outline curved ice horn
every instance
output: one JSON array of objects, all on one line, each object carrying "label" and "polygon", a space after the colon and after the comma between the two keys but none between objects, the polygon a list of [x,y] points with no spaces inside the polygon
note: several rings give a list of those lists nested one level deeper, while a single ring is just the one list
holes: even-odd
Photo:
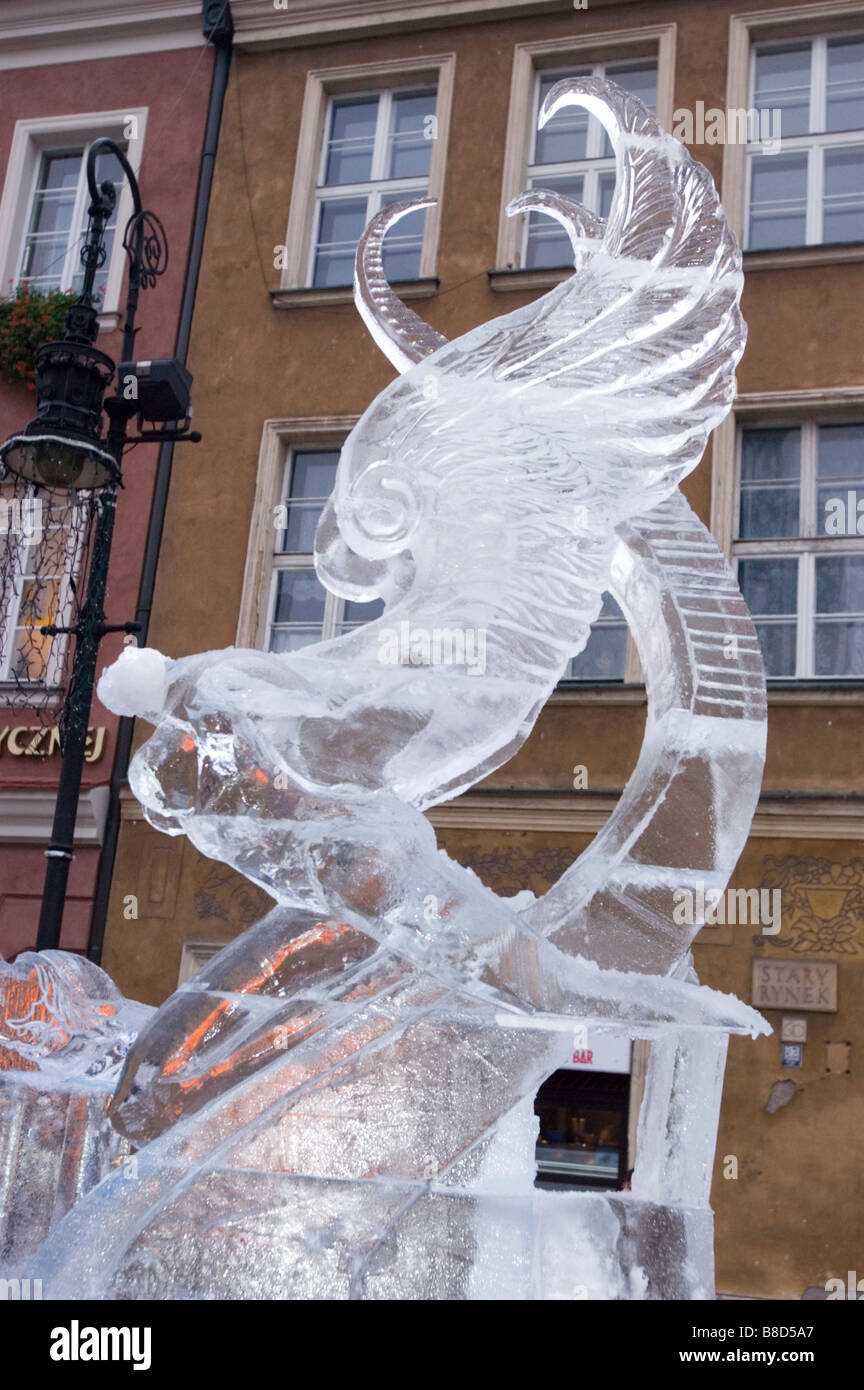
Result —
[{"label": "curved ice horn", "polygon": [[547,94],[538,117],[538,128],[542,130],[561,108],[570,105],[580,106],[596,117],[606,129],[616,155],[616,182],[604,240],[604,250],[611,255],[650,259],[666,250],[680,214],[680,195],[674,175],[678,154],[676,143],[663,130],[656,118],[636,99],[624,89],[597,79],[577,77],[560,81]]},{"label": "curved ice horn", "polygon": [[[399,220],[413,211],[434,205],[435,199],[399,202],[381,210],[370,222],[358,244],[355,265],[355,300],[358,311],[378,344],[401,374],[447,343],[447,339],[406,306],[392,290],[383,268],[383,244],[387,231]],[[528,189],[510,202],[506,209],[508,217],[531,211],[545,212],[556,219],[566,230],[576,258],[580,260],[603,235],[607,223],[580,205],[549,189]]]},{"label": "curved ice horn", "polygon": [[402,373],[445,344],[447,340],[404,304],[393,291],[384,272],[382,248],[385,235],[391,226],[410,213],[434,206],[437,200],[427,198],[391,204],[373,217],[358,244],[355,262],[354,292],[356,308],[376,342],[397,370]]},{"label": "curved ice horn", "polygon": [[573,251],[575,264],[578,269],[592,249],[597,248],[605,232],[606,222],[583,206],[561,194],[542,188],[530,188],[510,201],[505,208],[507,216],[533,212],[545,213],[555,219],[566,231]]},{"label": "curved ice horn", "polygon": [[[354,294],[356,307],[373,338],[400,374],[406,371],[445,344],[447,340],[405,305],[391,288],[383,267],[383,240],[389,228],[411,212],[434,206],[436,200],[427,198],[390,204],[373,217],[359,241],[355,259]],[[343,598],[364,601],[381,596],[389,569],[384,563],[371,561],[352,552],[340,534],[332,495],[325,504],[316,532],[314,551],[315,569],[325,585]]]}]

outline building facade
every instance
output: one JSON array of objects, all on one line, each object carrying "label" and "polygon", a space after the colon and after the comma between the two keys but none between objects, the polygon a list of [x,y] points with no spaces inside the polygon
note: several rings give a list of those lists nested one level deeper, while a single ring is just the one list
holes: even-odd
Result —
[{"label": "building facade", "polygon": [[[161,218],[170,248],[167,267],[154,288],[140,297],[136,351],[140,357],[171,357],[175,351],[213,66],[213,53],[204,40],[201,5],[119,4],[98,0],[84,15],[74,3],[12,0],[0,12],[0,268],[3,299],[79,289],[81,281],[80,246],[87,219],[86,153],[94,140],[105,135],[119,142],[138,178],[144,204]],[[39,528],[23,526],[4,500],[1,518],[5,584],[0,614],[0,952],[7,958],[34,946],[60,759],[58,725],[72,652],[59,636],[50,640],[33,631],[37,623],[70,621],[74,589],[85,580],[86,551],[74,543],[80,512],[52,496],[51,507],[40,498]],[[61,944],[66,950],[86,951],[118,721],[94,699]],[[118,507],[106,602],[107,622],[121,623],[135,618],[158,450],[143,444],[128,455]],[[99,348],[119,362],[127,260],[121,241],[133,205],[119,165],[106,156],[97,167],[97,178],[112,177],[119,191],[117,210],[108,231],[108,256],[96,279],[101,296]],[[0,440],[20,430],[35,414],[35,396],[23,370],[0,378]],[[123,636],[110,634],[102,643],[100,667],[118,656]],[[49,571],[54,583],[36,588],[32,576]]]},{"label": "building facade", "polygon": [[[776,1030],[770,1038],[731,1041],[714,1185],[718,1289],[738,1297],[824,1297],[825,1283],[859,1267],[862,1180],[854,1152],[864,1136],[862,965],[864,961],[864,793],[856,767],[864,718],[864,280],[864,7],[846,0],[814,4],[593,0],[586,6],[501,0],[390,0],[373,8],[346,0],[234,0],[235,62],[227,95],[190,353],[206,465],[175,471],[159,566],[150,643],[172,657],[233,644],[287,650],[376,616],[374,605],[345,604],[324,593],[312,572],[312,536],[348,429],[393,375],[353,308],[350,283],[355,243],[368,218],[388,202],[426,193],[436,205],[397,225],[384,264],[402,297],[448,339],[535,298],[569,274],[566,243],[552,222],[505,216],[506,203],[530,184],[561,189],[603,216],[614,184],[614,164],[598,126],[569,113],[536,132],[538,106],[554,79],[573,72],[607,76],[636,92],[711,171],[744,251],[747,340],[735,409],[682,489],[733,563],[757,625],[769,679],[768,754],[760,808],[728,895],[693,947],[700,980],[756,1003]],[[605,823],[638,758],[646,701],[635,647],[612,600],[518,756],[470,793],[430,813],[442,846],[500,893],[547,890]],[[181,839],[157,835],[125,796],[102,961],[127,995],[156,1003],[268,907],[267,896]],[[549,1180],[575,1174],[620,1182],[631,1162],[644,1056],[595,1056],[589,1037],[574,1049],[573,1070],[540,1096],[540,1160]]]}]

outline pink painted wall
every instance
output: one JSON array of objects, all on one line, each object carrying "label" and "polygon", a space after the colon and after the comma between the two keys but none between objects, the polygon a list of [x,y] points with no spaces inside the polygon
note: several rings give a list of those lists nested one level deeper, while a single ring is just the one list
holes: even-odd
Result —
[{"label": "pink painted wall", "polygon": [[[0,77],[0,179],[4,180],[16,120],[146,107],[148,115],[139,179],[143,203],[160,217],[166,230],[170,253],[168,267],[154,289],[143,293],[139,303],[137,357],[167,357],[173,354],[187,258],[213,62],[213,51],[200,47],[6,71]],[[154,446],[139,446],[127,454],[124,468],[125,488],[120,494],[107,591],[106,614],[110,623],[134,618],[157,456]],[[8,958],[34,943],[45,864],[42,846],[0,843],[0,954]],[[76,851],[63,930],[62,947],[81,950],[86,946],[98,850],[85,846]],[[0,750],[0,789],[56,786],[59,757],[15,756]],[[27,388],[0,381],[0,442],[22,426],[35,414],[35,396]],[[95,699],[90,724],[108,729],[100,761],[85,765],[84,788],[108,782],[115,748],[116,718]],[[38,716],[4,707],[0,696],[0,725],[37,725]],[[175,467],[199,466],[203,445],[179,445],[175,457]],[[97,345],[118,361],[121,347],[121,332],[101,334]],[[108,636],[101,646],[101,666],[109,664],[121,650],[122,636]]]}]

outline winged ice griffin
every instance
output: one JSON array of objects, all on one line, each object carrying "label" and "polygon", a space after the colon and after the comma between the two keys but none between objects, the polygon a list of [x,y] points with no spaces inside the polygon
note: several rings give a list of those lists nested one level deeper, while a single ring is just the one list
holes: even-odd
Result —
[{"label": "winged ice griffin", "polygon": [[[617,184],[607,222],[550,191],[528,190],[507,211],[546,213],[564,225],[572,242],[576,272],[540,299],[447,342],[393,296],[383,273],[382,242],[390,225],[425,203],[398,203],[373,218],[357,252],[357,309],[400,375],[373,402],[347,439],[316,539],[315,569],[327,589],[350,600],[384,599],[384,616],[333,640],[285,654],[230,649],[171,661],[151,651],[129,651],[101,678],[100,697],[118,713],[142,715],[157,726],[132,763],[130,783],[152,824],[233,865],[281,904],[205,970],[199,985],[170,999],[138,1040],[114,1103],[115,1124],[134,1138],[154,1134],[274,1053],[332,1036],[361,973],[366,997],[390,979],[381,956],[504,1015],[703,1022],[750,1031],[763,1027],[751,1009],[698,987],[689,966],[690,928],[673,922],[672,886],[696,877],[723,888],[743,843],[757,793],[764,743],[762,678],[755,633],[724,560],[677,490],[729,408],[746,331],[740,314],[741,260],[709,175],[635,98],[609,83],[583,78],[557,83],[542,106],[541,127],[566,105],[580,105],[604,123],[617,155]],[[581,650],[610,586],[625,609],[645,665],[650,707],[643,755],[614,816],[587,852],[539,902],[504,902],[439,850],[424,810],[458,794],[504,763],[522,744],[570,658]],[[404,623],[407,631],[483,633],[486,665],[382,660],[384,638]],[[283,1013],[237,1021],[236,1001],[257,992],[275,996]],[[733,633],[737,660],[721,648]]]}]

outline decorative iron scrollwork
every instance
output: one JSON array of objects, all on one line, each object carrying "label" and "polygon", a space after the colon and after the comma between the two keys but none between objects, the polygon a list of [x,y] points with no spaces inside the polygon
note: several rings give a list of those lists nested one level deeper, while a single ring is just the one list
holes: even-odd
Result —
[{"label": "decorative iron scrollwork", "polygon": [[137,258],[141,289],[153,288],[158,277],[165,273],[168,263],[168,241],[163,225],[158,217],[148,210],[144,209],[132,215],[126,227],[123,242],[124,249],[134,263]]}]

